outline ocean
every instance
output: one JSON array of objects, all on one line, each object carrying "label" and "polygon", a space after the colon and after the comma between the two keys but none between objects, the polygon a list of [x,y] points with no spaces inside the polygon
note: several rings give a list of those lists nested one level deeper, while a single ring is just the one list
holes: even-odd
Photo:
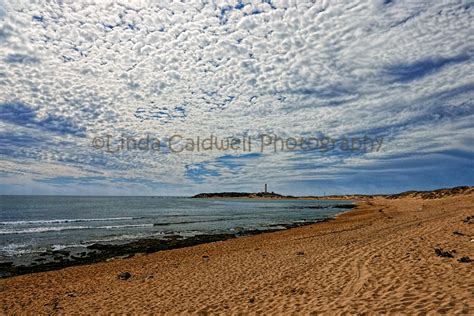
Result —
[{"label": "ocean", "polygon": [[74,196],[0,196],[0,262],[31,262],[42,253],[66,249],[77,252],[93,244],[118,244],[146,238],[164,238],[177,235],[184,238],[201,234],[213,234],[234,233],[255,230],[285,229],[285,225],[310,222],[332,217],[348,209],[336,207],[342,204],[351,204],[346,201],[282,200],[228,199],[195,199],[183,197],[108,197]]}]

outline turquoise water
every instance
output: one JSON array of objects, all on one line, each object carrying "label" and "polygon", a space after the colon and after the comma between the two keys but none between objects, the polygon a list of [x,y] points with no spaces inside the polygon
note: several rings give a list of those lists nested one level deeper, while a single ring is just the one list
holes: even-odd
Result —
[{"label": "turquoise water", "polygon": [[278,228],[285,229],[279,224],[290,224],[298,222],[309,222],[334,216],[346,210],[333,207],[338,204],[347,204],[347,201],[310,201],[296,200],[270,201],[246,199],[195,199],[180,197],[99,197],[43,196],[0,196],[0,259],[7,260],[12,257],[52,250],[86,247],[94,243],[122,243],[142,238],[161,238],[171,235],[192,236],[198,234],[226,233],[252,229],[263,230]]}]

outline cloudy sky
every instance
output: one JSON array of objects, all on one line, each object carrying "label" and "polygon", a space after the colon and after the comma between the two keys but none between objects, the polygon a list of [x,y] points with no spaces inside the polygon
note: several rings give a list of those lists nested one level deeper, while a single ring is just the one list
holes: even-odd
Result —
[{"label": "cloudy sky", "polygon": [[[183,195],[205,191],[259,191],[267,182],[271,191],[290,194],[381,193],[474,184],[474,0],[425,0],[199,1],[185,3],[166,1],[4,1],[0,0],[0,194],[78,194]],[[172,135],[182,135],[171,143],[177,147],[187,143],[186,138],[234,137],[255,139],[253,150],[184,150],[179,153],[171,152],[168,143]],[[260,150],[257,141],[260,134],[283,138],[331,139],[336,146],[330,150],[311,149]],[[115,147],[123,137],[138,140],[148,136],[162,141],[156,150],[122,150],[111,153],[99,147],[107,138]],[[363,138],[384,139],[379,150],[342,150],[339,141]]]}]

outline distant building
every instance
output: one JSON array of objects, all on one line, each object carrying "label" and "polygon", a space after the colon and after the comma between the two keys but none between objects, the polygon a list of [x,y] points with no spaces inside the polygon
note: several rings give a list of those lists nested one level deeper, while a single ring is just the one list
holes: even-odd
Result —
[{"label": "distant building", "polygon": [[267,184],[265,184],[264,187],[264,193],[268,193],[267,188]]}]

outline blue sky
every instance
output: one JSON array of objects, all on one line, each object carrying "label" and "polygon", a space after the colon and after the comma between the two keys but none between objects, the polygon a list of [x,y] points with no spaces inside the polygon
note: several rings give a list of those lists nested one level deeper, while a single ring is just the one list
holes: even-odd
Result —
[{"label": "blue sky", "polygon": [[[89,1],[0,1],[0,194],[184,195],[213,191],[260,191],[267,182],[271,191],[290,194],[384,193],[474,184],[474,1],[462,0],[430,1],[387,0],[241,1],[197,2],[192,4],[146,1]],[[335,139],[370,136],[384,138],[379,151],[314,151],[295,150],[259,152],[257,146],[250,152],[241,150],[170,152],[166,142],[175,134],[188,138],[230,137],[257,139],[262,134],[275,135],[284,139],[291,137],[328,137]],[[161,140],[160,151],[133,150],[110,153],[94,147],[94,140],[108,135],[116,141],[122,137],[142,138],[150,135]]]}]

